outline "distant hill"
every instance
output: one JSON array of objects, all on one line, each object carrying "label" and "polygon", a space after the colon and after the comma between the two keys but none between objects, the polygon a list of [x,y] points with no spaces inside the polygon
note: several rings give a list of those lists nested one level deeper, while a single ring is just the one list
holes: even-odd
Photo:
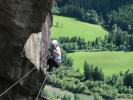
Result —
[{"label": "distant hill", "polygon": [[75,36],[83,38],[87,41],[92,41],[96,39],[96,37],[102,37],[102,38],[107,34],[109,33],[102,27],[103,26],[91,24],[84,22],[79,21],[73,18],[66,17],[60,16],[54,16],[54,20],[52,30],[52,36],[53,38],[57,38],[58,39],[60,37],[66,36],[67,37],[73,37]]},{"label": "distant hill", "polygon": [[[54,6],[52,12],[56,15],[65,16],[75,18],[83,22],[92,23],[90,24],[100,25],[107,29],[109,33],[104,40],[105,41],[107,42],[106,45],[112,48],[115,48],[115,50],[133,51],[133,0],[55,0]],[[88,36],[86,37],[91,37],[95,36],[94,34],[92,36]],[[82,28],[81,25],[80,27]],[[89,39],[92,40],[94,39]]]},{"label": "distant hill", "polygon": [[113,24],[118,24],[123,31],[126,31],[131,34],[132,32],[133,34],[133,28],[129,28],[132,27],[133,27],[133,0],[55,0],[55,5],[53,9],[53,13],[59,15],[68,16],[80,19],[80,20],[97,24],[101,23],[105,25],[109,28],[111,28]]}]

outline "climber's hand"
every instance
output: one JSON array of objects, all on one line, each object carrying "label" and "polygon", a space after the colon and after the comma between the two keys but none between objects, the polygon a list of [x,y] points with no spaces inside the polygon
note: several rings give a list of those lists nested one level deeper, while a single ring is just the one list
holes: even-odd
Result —
[{"label": "climber's hand", "polygon": [[49,52],[53,52],[53,49],[49,48],[49,50],[48,48]]}]

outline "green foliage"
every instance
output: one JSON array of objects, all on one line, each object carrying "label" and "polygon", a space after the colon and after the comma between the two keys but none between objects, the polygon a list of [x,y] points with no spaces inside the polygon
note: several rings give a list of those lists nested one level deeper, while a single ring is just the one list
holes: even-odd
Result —
[{"label": "green foliage", "polygon": [[80,50],[86,49],[86,43],[84,39],[79,37],[78,36],[77,42],[79,51]]},{"label": "green foliage", "polygon": [[64,97],[60,100],[71,100],[71,96],[69,95],[64,95]]},{"label": "green foliage", "polygon": [[128,73],[125,74],[115,75],[113,75],[110,79],[109,77],[106,81],[106,83],[112,86],[117,88],[118,92],[118,93],[123,94],[130,94],[128,95],[133,94],[133,90],[130,85],[129,87],[125,86],[124,87],[124,82],[123,82],[125,77]]},{"label": "green foliage", "polygon": [[63,45],[62,43],[62,48],[67,52],[75,52],[76,51],[78,47],[77,48],[77,43],[64,43]]},{"label": "green foliage", "polygon": [[[84,63],[85,59],[89,64],[91,64],[95,66],[99,66],[97,67],[102,68],[103,71],[105,76],[112,76],[114,74],[119,74],[119,73],[121,70],[124,74],[124,72],[128,70],[127,69],[131,70],[133,68],[132,64],[133,66],[133,62],[132,60],[133,56],[133,52],[126,52],[118,51],[120,52],[116,51],[118,52],[111,51],[113,52],[107,51],[102,52],[104,51],[100,52],[80,52],[70,53],[69,52],[68,57],[71,57],[73,60],[73,68],[77,69],[82,73],[84,73]],[[79,59],[80,58],[82,59]]]},{"label": "green foliage", "polygon": [[123,77],[116,74],[113,74],[111,78],[108,82],[109,85],[110,83],[113,87],[114,85],[117,86],[122,86],[123,84]]},{"label": "green foliage", "polygon": [[60,88],[69,90],[75,92],[79,92],[79,93],[84,91],[84,90],[88,87],[84,86],[84,84],[81,84],[79,79],[77,78],[79,77],[83,77],[81,76],[83,75],[79,76],[81,74],[77,74],[79,73],[75,71],[71,68],[67,68],[67,70],[64,66],[63,68],[61,68],[57,71],[50,75],[49,74],[49,78],[48,81],[49,79],[48,83],[51,84],[51,83],[55,86]]},{"label": "green foliage", "polygon": [[74,97],[75,100],[84,100],[77,94],[75,94]]},{"label": "green foliage", "polygon": [[94,100],[102,100],[104,99],[100,96],[96,94],[94,96]]},{"label": "green foliage", "polygon": [[78,50],[82,50],[87,49],[87,45],[86,41],[82,38],[74,36],[75,37],[68,38],[70,37],[60,37],[59,40],[61,44],[61,46],[63,49],[64,50],[69,53],[72,52],[76,52]]},{"label": "green foliage", "polygon": [[52,12],[57,15],[61,14],[60,9],[57,5],[57,2],[54,2],[53,5],[54,5],[52,9]]},{"label": "green foliage", "polygon": [[100,80],[104,80],[104,75],[102,71],[102,69],[100,69],[97,67],[94,68],[93,65],[90,65],[86,62],[88,61],[85,61],[84,66],[84,72],[85,80],[95,80],[93,81]]},{"label": "green foliage", "polygon": [[72,67],[73,65],[73,59],[69,58],[71,57],[68,57],[64,58],[64,63],[63,64],[68,67]]},{"label": "green foliage", "polygon": [[118,92],[122,94],[133,94],[133,88],[121,85],[121,86],[116,87],[118,88]]},{"label": "green foliage", "polygon": [[83,92],[88,89],[84,84],[85,83],[78,83],[77,86],[76,91],[80,93],[81,92]]},{"label": "green foliage", "polygon": [[[127,98],[128,97],[132,97],[133,89],[130,87],[124,86],[121,82],[123,78],[121,78],[125,75],[122,76],[118,75],[114,75],[110,78],[109,78],[104,81],[93,81],[91,80],[83,81],[83,79],[81,83],[80,77],[84,77],[82,75],[79,77],[79,72],[74,70],[71,68],[64,67],[60,67],[59,69],[54,71],[54,72],[49,74],[48,80],[48,84],[50,84],[56,87],[63,89],[68,90],[75,93],[79,93],[86,94],[90,95],[94,93],[98,94],[99,96],[95,96],[95,99],[101,98],[100,96],[102,96],[104,98],[109,99],[113,99],[117,97],[123,97]],[[77,98],[79,97],[74,97]],[[78,76],[76,76],[77,74]]]},{"label": "green foliage", "polygon": [[72,61],[71,57],[67,57],[66,52],[66,50],[65,52],[62,48],[61,50],[62,54],[62,65],[64,65],[68,67],[72,67],[73,65],[73,59]]},{"label": "green foliage", "polygon": [[[91,0],[56,0],[55,5],[53,9],[54,14],[59,15],[71,16],[80,20],[78,21],[74,19],[57,16],[54,16],[54,24],[52,29],[53,37],[59,39],[61,43],[64,50],[68,52],[74,52],[80,50],[84,50],[97,51],[102,50],[116,51],[120,50],[127,51],[133,51],[133,18],[133,1],[131,0]],[[48,83],[60,88],[69,90],[73,92],[80,93],[89,94],[94,93],[99,94],[94,96],[94,99],[99,100],[103,98],[108,99],[113,99],[117,97],[123,98],[128,97],[132,98],[133,91],[132,86],[133,82],[133,77],[132,73],[128,73],[124,74],[122,73],[119,75],[111,75],[115,73],[119,73],[120,71],[124,72],[128,69],[132,69],[132,52],[77,52],[75,53],[71,53],[69,57],[63,54],[64,58],[63,64],[68,67],[58,69],[58,71],[54,71],[52,75],[50,75]],[[102,28],[97,25],[94,25],[81,22],[80,21],[86,21],[87,22],[95,24],[101,24],[107,28],[110,32],[109,34]],[[91,80],[103,80],[103,75],[101,67],[106,75],[111,77],[103,81],[93,81]],[[87,81],[83,81],[83,71],[86,78],[92,81]],[[91,64],[99,67],[93,67],[86,62],[84,63],[85,59]],[[69,100],[70,98],[65,95],[63,100]],[[80,71],[75,71],[71,68],[72,64],[74,68]],[[80,99],[76,94],[75,99],[80,100]],[[70,57],[74,58],[74,62],[69,58]],[[82,59],[81,57],[82,54]],[[83,67],[84,64],[84,69]]]},{"label": "green foliage", "polygon": [[111,11],[108,15],[109,25],[114,25],[112,24],[117,23],[122,29],[127,31],[131,34],[133,31],[132,27],[133,25],[133,18],[132,20],[133,14],[133,5],[131,4],[127,4],[129,5],[125,5],[115,10]]},{"label": "green foliage", "polygon": [[[57,0],[56,3],[55,7],[61,8],[60,9],[60,15],[75,17],[83,21],[89,22],[90,23],[97,24],[102,23],[103,26],[107,26],[106,27],[110,32],[110,33],[107,38],[105,38],[104,42],[103,40],[99,42],[101,44],[97,44],[95,39],[93,38],[93,42],[92,44],[94,49],[106,50],[110,50],[112,51],[117,50],[132,51],[133,49],[133,18],[133,1],[131,0],[121,0],[123,1],[117,0],[118,1],[110,0],[105,0],[98,2],[100,1],[92,0],[76,0],[78,1],[73,0],[69,0],[65,1],[65,2],[61,0]],[[78,26],[76,25],[72,26],[74,25],[70,24],[72,25],[69,31],[66,32],[64,28],[62,32],[61,29],[56,29],[56,33],[58,30],[60,35],[65,34],[66,37],[68,33],[69,38],[71,36],[70,33],[74,35],[72,36],[77,36],[75,35],[83,33],[82,34],[87,33],[83,31],[84,32],[79,33],[79,31],[81,30],[80,28],[80,27],[84,25],[80,25],[79,30],[78,32],[78,30]],[[91,37],[93,36],[88,36],[88,34],[80,36],[83,37],[86,41],[86,37]],[[71,28],[73,28],[73,30],[77,30],[77,31],[73,32],[70,31],[72,30]],[[87,32],[91,34],[93,31],[93,29],[91,33],[89,29],[89,32]],[[85,48],[80,47],[80,50]],[[100,33],[100,31],[96,33]],[[97,35],[97,37],[101,37],[99,36]],[[56,36],[54,37],[58,37],[60,36]],[[72,20],[71,22],[73,22]],[[79,22],[78,24],[80,24]],[[68,27],[67,25],[66,27]],[[82,44],[81,46],[83,46]],[[97,13],[98,12],[100,13]]]},{"label": "green foliage", "polygon": [[[85,21],[93,23],[99,23],[99,21],[101,21],[100,23],[106,22],[104,24],[109,26],[110,29],[110,26],[116,23],[117,24],[124,30],[130,32],[128,33],[132,33],[133,31],[132,26],[133,27],[133,18],[132,20],[133,14],[133,1],[131,0],[104,0],[100,1],[94,0],[64,0],[66,1],[60,0],[56,0],[55,8],[56,7],[60,8],[60,15],[69,16],[77,18],[83,21]],[[131,26],[131,27],[130,28],[127,26]],[[96,13],[97,11],[98,13],[98,14]],[[104,18],[104,22],[103,20]],[[98,17],[99,16],[101,17]]]},{"label": "green foliage", "polygon": [[59,14],[61,13],[59,8],[56,6],[52,8],[52,12],[57,15],[61,15]]},{"label": "green foliage", "polygon": [[97,67],[95,67],[93,73],[92,73],[94,81],[97,80],[104,80],[104,75],[102,71],[102,69],[100,69]]},{"label": "green foliage", "polygon": [[92,70],[93,70],[91,66],[86,62],[88,61],[85,61],[84,66],[84,72],[85,80],[89,79],[92,80],[93,79],[92,74]]},{"label": "green foliage", "polygon": [[59,37],[59,40],[63,49],[67,52],[75,52],[79,50],[84,50],[99,51],[108,51],[106,50],[112,51],[116,51],[120,50],[127,51],[132,51],[133,49],[133,35],[127,35],[129,34],[125,31],[122,31],[118,25],[116,24],[115,23],[112,27],[112,32],[107,35],[106,34],[103,40],[101,37],[95,37],[97,38],[93,41],[85,41],[85,39],[80,37],[75,36],[73,37],[68,37],[62,36],[64,37]]},{"label": "green foliage", "polygon": [[94,10],[88,10],[83,17],[83,20],[90,23],[95,24],[99,24],[99,17],[96,11]]},{"label": "green foliage", "polygon": [[132,51],[133,49],[132,42],[133,44],[133,38],[132,34],[130,35],[126,32],[128,31],[122,31],[122,29],[116,24],[115,23],[112,27],[112,31],[108,36],[108,38],[106,38],[107,43],[110,44],[111,48],[107,48],[110,50],[122,50],[127,51],[128,50]]},{"label": "green foliage", "polygon": [[124,85],[129,86],[133,88],[133,73],[129,73],[125,75],[124,78]]},{"label": "green foliage", "polygon": [[61,47],[61,54],[62,52],[61,56],[62,60],[62,64],[64,64],[66,59],[67,59],[67,55],[66,51],[64,51]]},{"label": "green foliage", "polygon": [[108,85],[101,81],[86,81],[85,84],[91,91],[95,93],[99,93],[99,95],[103,96],[105,98],[115,98],[117,95],[117,89],[109,85]]}]

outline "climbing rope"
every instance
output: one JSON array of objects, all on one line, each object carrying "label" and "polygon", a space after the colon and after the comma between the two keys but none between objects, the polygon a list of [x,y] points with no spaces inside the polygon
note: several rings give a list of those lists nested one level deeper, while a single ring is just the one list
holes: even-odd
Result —
[{"label": "climbing rope", "polygon": [[33,68],[26,74],[16,82],[11,86],[2,93],[1,92],[0,97],[4,95],[4,94],[10,90],[15,86],[22,80],[32,72],[36,67]]},{"label": "climbing rope", "polygon": [[47,77],[47,73],[46,71],[46,76],[43,82],[38,94],[35,100],[38,100],[38,98],[40,95],[45,84]]},{"label": "climbing rope", "polygon": [[[35,65],[34,67],[21,78],[11,86],[2,93],[0,94],[0,98],[2,96],[9,91],[15,86],[19,83],[32,72],[36,67]],[[46,80],[46,76],[45,78],[39,92],[37,98],[39,98],[38,97],[40,94],[44,84]],[[38,65],[37,65],[38,67],[41,63]],[[46,71],[46,75],[47,77],[47,73]],[[36,100],[37,100],[37,99],[36,99]]]}]

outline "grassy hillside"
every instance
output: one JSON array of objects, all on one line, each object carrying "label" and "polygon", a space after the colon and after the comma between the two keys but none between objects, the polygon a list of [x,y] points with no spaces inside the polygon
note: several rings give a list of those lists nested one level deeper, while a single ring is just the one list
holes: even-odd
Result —
[{"label": "grassy hillside", "polygon": [[101,37],[99,36],[104,37],[106,33],[107,34],[109,33],[103,28],[99,25],[95,25],[83,22],[77,21],[76,19],[72,18],[65,17],[59,16],[53,16],[54,19],[52,20],[54,20],[52,30],[51,28],[52,36],[53,38],[57,38],[57,39],[62,36],[66,36],[71,37],[76,36],[80,36],[80,37],[85,39],[86,41],[91,40],[95,40],[96,37]]},{"label": "grassy hillside", "polygon": [[76,69],[80,69],[80,72],[84,72],[83,71],[84,62],[86,59],[89,64],[93,64],[93,65],[101,67],[106,76],[109,76],[113,74],[118,73],[121,71],[125,72],[126,71],[129,69],[133,69],[133,52],[126,52],[128,53],[122,52],[78,52],[74,53],[71,53],[67,55],[71,57],[72,57],[72,58],[74,62],[74,66]]},{"label": "grassy hillside", "polygon": [[[48,92],[48,96],[52,98],[53,96],[53,99],[49,99],[52,100],[59,100],[54,98],[54,97],[60,97],[61,98],[65,95],[67,95],[71,97],[71,100],[75,100],[74,97],[74,93],[70,92],[71,91],[63,90],[55,87],[49,86],[51,85],[46,85],[44,91],[43,89],[43,93],[46,94],[46,92]],[[94,99],[93,95],[90,95],[78,94],[83,100],[88,100],[89,97],[89,100],[94,100],[93,97]]]}]

